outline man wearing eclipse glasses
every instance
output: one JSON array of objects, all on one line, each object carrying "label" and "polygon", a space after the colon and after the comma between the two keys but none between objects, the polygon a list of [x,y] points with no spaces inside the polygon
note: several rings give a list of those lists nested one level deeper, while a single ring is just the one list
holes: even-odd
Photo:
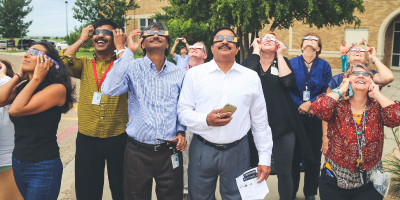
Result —
[{"label": "man wearing eclipse glasses", "polygon": [[[125,131],[128,120],[128,100],[128,96],[126,92],[114,97],[109,97],[102,95],[101,86],[107,74],[113,67],[114,61],[117,57],[114,51],[115,47],[120,52],[124,50],[125,36],[121,29],[117,28],[116,24],[109,20],[101,19],[93,26],[91,25],[82,29],[81,37],[72,45],[60,52],[60,55],[64,63],[71,71],[73,77],[80,79],[80,88],[78,112],[78,119],[79,129],[76,141],[75,172],[75,182],[76,196],[78,200],[101,200],[103,192],[105,162],[107,162],[107,167],[109,183],[113,200],[124,200],[123,183],[123,164],[127,135]],[[81,46],[91,38],[93,39],[95,51],[93,58],[81,57],[76,57],[76,53]]]},{"label": "man wearing eclipse glasses", "polygon": [[[183,198],[183,180],[182,151],[186,149],[185,128],[177,121],[177,103],[186,71],[165,59],[169,52],[170,37],[168,31],[163,29],[163,25],[159,22],[154,22],[142,31],[136,29],[130,33],[127,40],[127,49],[115,63],[114,67],[109,73],[102,86],[102,90],[106,96],[115,96],[128,92],[129,120],[126,131],[128,135],[128,140],[124,156],[124,191],[126,200],[134,200],[138,199],[151,200],[153,178],[156,183],[156,193],[158,199],[171,200],[179,200]],[[134,60],[133,53],[139,48],[139,44],[143,50],[144,57]],[[133,43],[133,37],[141,35],[138,43]]]},{"label": "man wearing eclipse glasses", "polygon": [[[188,127],[194,134],[190,149],[188,177],[189,175],[189,199],[214,200],[217,179],[220,178],[220,193],[223,200],[237,199],[241,198],[235,179],[250,168],[250,155],[247,135],[248,129],[252,129],[259,156],[258,177],[259,182],[267,179],[270,172],[272,146],[272,139],[271,130],[268,124],[267,110],[260,80],[257,73],[240,65],[235,62],[235,57],[238,52],[239,39],[230,27],[220,27],[213,33],[210,41],[212,45],[211,50],[215,59],[202,65],[188,70],[183,85],[178,104],[178,118],[180,123]],[[235,113],[229,112],[220,112],[227,103],[237,108]]]},{"label": "man wearing eclipse glasses", "polygon": [[[182,37],[183,38],[178,38],[176,39],[174,44],[171,50],[171,54],[173,58],[177,63],[177,66],[183,68],[185,68],[188,64],[189,60],[189,56],[187,55],[188,51],[187,49],[189,49],[189,45],[186,40],[186,38]],[[175,49],[177,45],[178,44],[180,39],[185,43],[185,46],[180,46],[179,49],[181,53],[181,55],[177,54],[175,54]],[[186,49],[185,47],[186,45]]]}]

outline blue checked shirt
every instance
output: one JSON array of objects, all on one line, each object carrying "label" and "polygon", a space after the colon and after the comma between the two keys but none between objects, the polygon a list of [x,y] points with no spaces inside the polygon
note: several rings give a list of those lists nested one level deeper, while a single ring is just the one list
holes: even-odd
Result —
[{"label": "blue checked shirt", "polygon": [[109,96],[116,96],[128,92],[128,108],[129,120],[126,131],[129,136],[140,142],[148,144],[158,144],[163,143],[156,140],[158,139],[169,140],[176,136],[178,130],[186,131],[186,128],[179,123],[177,117],[177,104],[183,81],[186,71],[170,62],[165,58],[165,63],[159,74],[155,65],[147,56],[134,60],[132,52],[127,48],[122,57],[114,62],[114,66],[107,75],[106,79],[102,85],[101,89],[104,95]]}]

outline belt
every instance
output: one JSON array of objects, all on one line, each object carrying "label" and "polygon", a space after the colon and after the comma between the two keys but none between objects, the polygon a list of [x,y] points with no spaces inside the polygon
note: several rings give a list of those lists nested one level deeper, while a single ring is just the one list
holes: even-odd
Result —
[{"label": "belt", "polygon": [[172,146],[168,146],[167,143],[160,144],[154,145],[142,143],[128,136],[128,141],[137,146],[140,148],[143,148],[156,151],[171,149],[173,148]]},{"label": "belt", "polygon": [[218,150],[225,151],[223,150],[227,150],[234,147],[240,143],[244,138],[244,137],[239,140],[235,141],[231,143],[225,144],[218,144],[210,142],[204,139],[204,138],[197,134],[195,134],[198,139],[203,143]]}]

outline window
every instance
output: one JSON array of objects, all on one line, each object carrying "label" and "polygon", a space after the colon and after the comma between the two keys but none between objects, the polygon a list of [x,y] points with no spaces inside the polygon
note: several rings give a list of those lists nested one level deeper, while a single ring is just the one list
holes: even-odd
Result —
[{"label": "window", "polygon": [[400,31],[400,22],[395,22],[394,25],[394,30],[392,46],[392,57],[391,66],[396,68],[400,67]]},{"label": "window", "polygon": [[365,39],[367,41],[368,41],[368,37],[369,31],[368,29],[358,29],[348,28],[350,29],[345,29],[345,36],[346,46],[351,46],[352,43],[360,43],[362,39]]},{"label": "window", "polygon": [[143,31],[148,25],[154,21],[153,19],[149,18],[146,19],[146,18],[142,19],[139,19],[140,30],[141,30]]}]

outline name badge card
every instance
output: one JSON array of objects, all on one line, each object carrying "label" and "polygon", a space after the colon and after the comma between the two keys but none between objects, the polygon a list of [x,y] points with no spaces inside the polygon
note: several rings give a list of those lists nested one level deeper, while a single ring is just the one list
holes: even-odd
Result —
[{"label": "name badge card", "polygon": [[92,100],[92,104],[95,105],[100,105],[102,94],[103,93],[98,92],[94,92],[93,98]]},{"label": "name badge card", "polygon": [[171,157],[173,169],[177,168],[178,166],[179,168],[179,160],[178,153],[176,153],[171,156]]},{"label": "name badge card", "polygon": [[303,101],[309,101],[310,99],[310,91],[306,91],[308,90],[304,91],[303,92]]},{"label": "name badge card", "polygon": [[271,69],[271,74],[274,75],[278,76],[279,74],[278,69],[274,66],[272,66]]}]

